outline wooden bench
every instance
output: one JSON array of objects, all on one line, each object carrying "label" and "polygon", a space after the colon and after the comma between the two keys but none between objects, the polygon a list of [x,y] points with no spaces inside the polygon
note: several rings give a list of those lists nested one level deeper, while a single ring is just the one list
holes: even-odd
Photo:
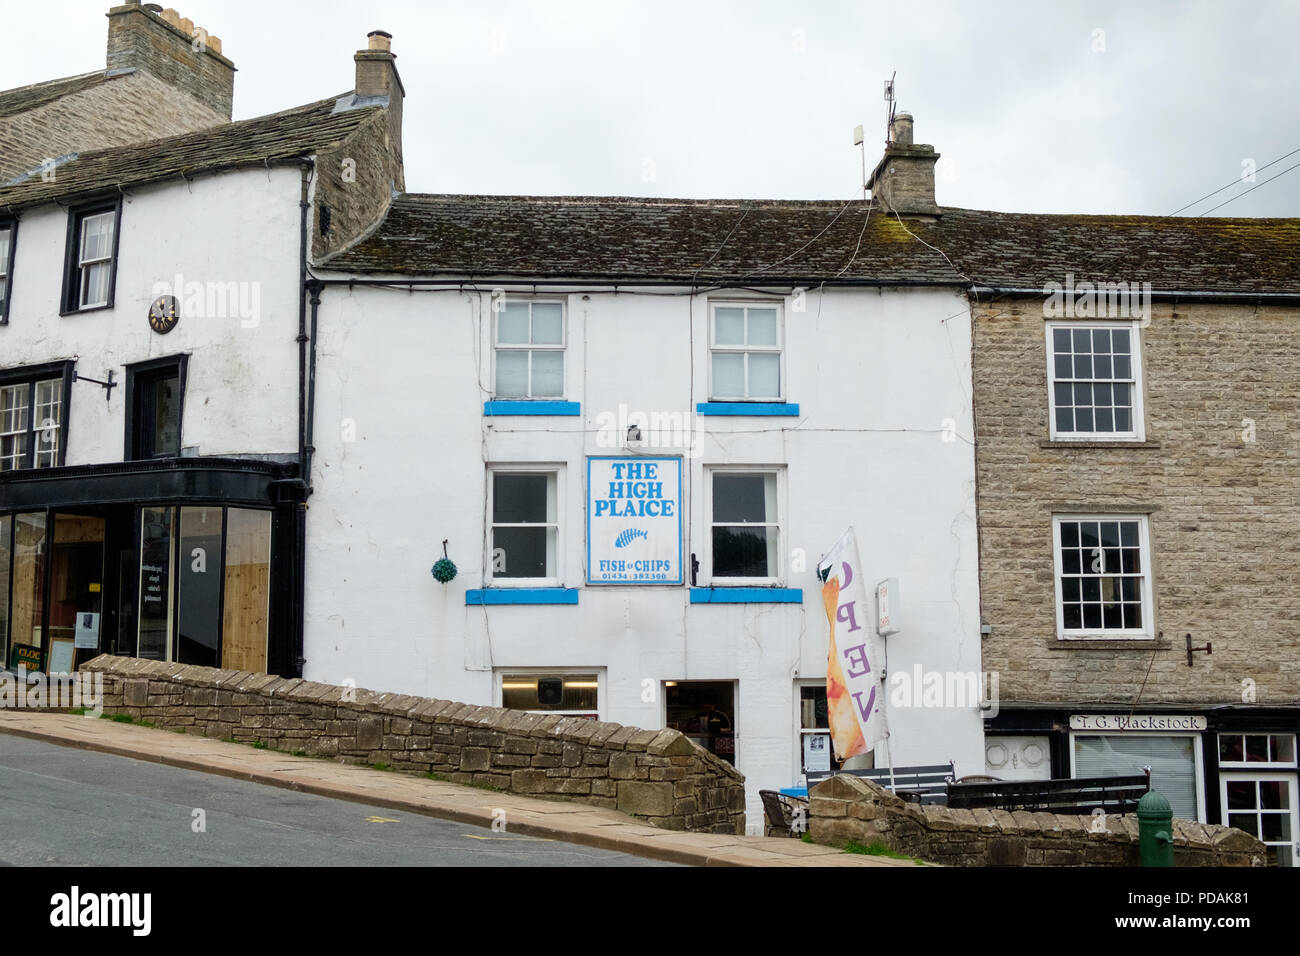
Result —
[{"label": "wooden bench", "polygon": [[930,804],[944,804],[949,784],[955,779],[955,765],[951,763],[943,765],[931,765],[904,767],[891,767],[818,772],[808,772],[806,776],[809,789],[826,779],[837,774],[846,774],[869,780],[912,802]]},{"label": "wooden bench", "polygon": [[948,806],[954,808],[993,808],[1011,811],[1019,810],[1074,814],[1089,814],[1098,808],[1109,814],[1135,813],[1138,801],[1150,788],[1149,770],[1139,775],[1023,781],[1001,781],[989,783],[953,783],[947,788]]}]

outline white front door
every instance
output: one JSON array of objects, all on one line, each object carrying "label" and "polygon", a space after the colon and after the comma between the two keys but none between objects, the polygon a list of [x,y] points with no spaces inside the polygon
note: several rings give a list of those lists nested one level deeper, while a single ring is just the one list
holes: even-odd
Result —
[{"label": "white front door", "polygon": [[1274,850],[1278,866],[1295,866],[1300,855],[1300,803],[1297,799],[1297,776],[1293,773],[1282,773],[1239,771],[1220,771],[1221,801],[1224,824],[1246,831]]}]

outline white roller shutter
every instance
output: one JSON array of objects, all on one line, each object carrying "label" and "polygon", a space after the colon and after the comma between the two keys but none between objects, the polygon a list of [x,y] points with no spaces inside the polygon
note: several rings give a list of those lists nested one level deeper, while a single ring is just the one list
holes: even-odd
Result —
[{"label": "white roller shutter", "polygon": [[1152,736],[1133,734],[1078,736],[1074,738],[1076,777],[1089,777],[1137,774],[1146,766],[1152,767],[1152,788],[1167,798],[1177,819],[1199,820],[1198,812],[1194,738],[1190,736]]}]

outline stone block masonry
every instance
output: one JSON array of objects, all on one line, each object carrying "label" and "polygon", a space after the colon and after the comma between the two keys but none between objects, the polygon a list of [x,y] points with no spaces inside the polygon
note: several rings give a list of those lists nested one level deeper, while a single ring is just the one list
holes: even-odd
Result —
[{"label": "stone block masonry", "polygon": [[104,714],[131,716],[165,728],[361,764],[383,764],[397,771],[437,775],[440,779],[534,796],[567,799],[619,810],[652,825],[667,829],[744,834],[744,777],[734,768],[673,730],[646,730],[610,723],[351,688],[254,673],[102,655],[81,667],[104,675]]},{"label": "stone block masonry", "polygon": [[[1018,811],[949,808],[908,803],[870,781],[843,774],[824,781],[810,790],[809,833],[814,842],[832,846],[883,844],[893,850],[933,863],[957,866],[1140,866],[1136,815],[1108,815],[1104,820],[1105,829],[1094,833],[1092,816]],[[1185,820],[1173,820],[1174,865],[1178,867],[1272,865],[1272,855],[1260,841],[1241,830]]]},{"label": "stone block masonry", "polygon": [[[983,668],[1000,674],[1001,701],[1074,704],[1142,701],[1170,705],[1295,705],[1300,697],[1300,392],[1295,387],[1300,308],[1155,302],[1149,326],[1139,330],[1146,409],[1146,443],[1099,448],[1050,442],[1043,301],[1004,300],[974,307],[974,399],[976,412],[981,595],[984,619],[993,629],[983,646]],[[1148,514],[1153,572],[1153,629],[1165,639],[1094,642],[1057,639],[1052,513],[1122,513]],[[1184,634],[1197,646],[1212,641],[1213,653],[1186,664]]]}]

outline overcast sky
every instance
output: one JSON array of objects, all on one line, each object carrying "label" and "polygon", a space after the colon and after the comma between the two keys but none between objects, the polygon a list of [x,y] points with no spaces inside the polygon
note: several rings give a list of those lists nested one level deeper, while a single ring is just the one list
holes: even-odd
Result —
[{"label": "overcast sky", "polygon": [[[851,140],[855,124],[867,126],[867,167],[877,161],[884,136],[883,80],[897,70],[898,108],[914,114],[916,139],[940,151],[937,190],[939,204],[1013,211],[1166,214],[1224,185],[1235,185],[1186,212],[1193,215],[1244,191],[1243,161],[1261,167],[1300,146],[1300,3],[1256,2],[866,2],[862,0],[551,0],[547,2],[358,0],[183,0],[178,11],[219,37],[236,67],[235,118],[253,117],[352,89],[354,52],[373,28],[389,30],[406,90],[404,141],[408,190],[422,192],[849,199],[860,189],[862,156]],[[6,1],[0,60],[0,90],[103,67],[108,0]],[[1212,214],[1300,217],[1300,168]],[[1255,174],[1258,183],[1300,161],[1299,152]]]}]

